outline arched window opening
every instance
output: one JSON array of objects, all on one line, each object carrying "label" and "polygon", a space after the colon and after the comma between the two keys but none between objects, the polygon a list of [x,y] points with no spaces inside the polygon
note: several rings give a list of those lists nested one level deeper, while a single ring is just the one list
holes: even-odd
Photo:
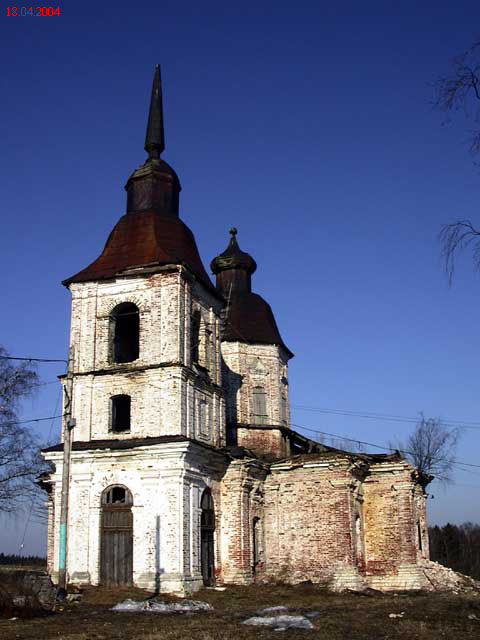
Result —
[{"label": "arched window opening", "polygon": [[131,425],[131,397],[127,395],[116,395],[111,398],[111,431],[117,433],[128,431],[130,431]]},{"label": "arched window opening", "polygon": [[208,325],[204,324],[201,336],[202,349],[203,355],[203,366],[208,369],[210,368],[211,355],[212,351],[212,343],[211,345],[212,337],[212,331],[208,327]]},{"label": "arched window opening", "polygon": [[253,554],[253,574],[255,574],[258,566],[260,562],[260,517],[254,517],[252,524],[252,532]]},{"label": "arched window opening", "polygon": [[192,363],[199,364],[199,355],[200,333],[200,312],[197,310],[193,312],[191,319],[191,359]]},{"label": "arched window opening", "polygon": [[266,394],[265,389],[259,386],[253,387],[253,408],[253,424],[265,424],[267,421]]},{"label": "arched window opening", "polygon": [[354,531],[355,537],[355,549],[356,555],[357,565],[363,565],[364,561],[364,545],[363,534],[362,519],[360,513],[357,513],[355,517],[355,527]]},{"label": "arched window opening", "polygon": [[420,521],[417,521],[417,529],[418,547],[420,552],[424,551],[423,550],[422,531],[422,529]]},{"label": "arched window opening", "polygon": [[127,302],[118,305],[112,312],[110,316],[112,345],[112,353],[113,361],[117,363],[122,363],[131,362],[139,358],[139,311],[137,305]]},{"label": "arched window opening", "polygon": [[208,401],[204,394],[198,394],[197,415],[197,434],[200,434],[204,436],[210,436],[210,410]]},{"label": "arched window opening", "polygon": [[102,504],[108,506],[114,506],[125,507],[129,506],[133,504],[132,496],[130,492],[127,488],[120,485],[116,485],[106,489],[102,495]]},{"label": "arched window opening", "polygon": [[205,585],[210,585],[214,584],[215,578],[214,543],[215,519],[215,515],[213,498],[210,490],[206,488],[202,495],[201,502],[201,566],[203,581]]}]

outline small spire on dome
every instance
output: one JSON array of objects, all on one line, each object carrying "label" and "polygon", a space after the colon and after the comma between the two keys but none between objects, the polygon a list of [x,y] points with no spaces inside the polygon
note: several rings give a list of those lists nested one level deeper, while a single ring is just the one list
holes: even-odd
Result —
[{"label": "small spire on dome", "polygon": [[165,148],[163,117],[162,92],[160,66],[158,63],[155,68],[147,126],[145,141],[145,149],[149,155],[148,160],[152,160],[159,159],[160,155]]},{"label": "small spire on dome", "polygon": [[229,230],[229,233],[233,236],[231,237],[235,237],[237,234],[238,233],[237,228],[233,227],[232,226]]}]

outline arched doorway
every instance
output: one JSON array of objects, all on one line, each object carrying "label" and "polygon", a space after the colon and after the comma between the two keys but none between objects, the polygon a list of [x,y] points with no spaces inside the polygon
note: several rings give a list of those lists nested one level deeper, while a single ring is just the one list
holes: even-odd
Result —
[{"label": "arched doorway", "polygon": [[103,493],[101,503],[102,510],[101,518],[100,580],[102,585],[109,586],[123,586],[132,584],[133,572],[133,517],[131,508],[133,501],[130,491],[125,487],[118,485],[107,488]]},{"label": "arched doorway", "polygon": [[210,585],[214,584],[215,576],[214,546],[215,517],[213,497],[210,490],[206,489],[203,493],[201,501],[201,568],[204,585]]}]

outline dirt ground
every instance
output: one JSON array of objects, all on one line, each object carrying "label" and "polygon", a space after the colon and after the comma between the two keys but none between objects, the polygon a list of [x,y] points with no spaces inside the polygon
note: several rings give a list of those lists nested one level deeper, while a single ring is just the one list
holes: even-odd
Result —
[{"label": "dirt ground", "polygon": [[[205,640],[261,639],[278,637],[278,632],[268,628],[242,625],[242,621],[263,607],[282,605],[289,606],[289,614],[318,611],[319,615],[312,619],[314,630],[288,629],[282,633],[292,639],[359,640],[415,639],[424,640],[480,640],[480,594],[416,594],[380,595],[335,594],[310,585],[293,587],[256,585],[247,587],[229,587],[224,591],[205,589],[195,594],[195,599],[208,602],[215,608],[209,612],[181,614],[164,614],[144,612],[117,612],[110,610],[113,605],[127,598],[142,600],[151,595],[137,589],[110,591],[98,588],[84,589],[81,602],[59,605],[53,615],[32,619],[0,620],[0,640],[111,640],[178,640],[182,639]],[[404,615],[398,618],[389,618],[391,613]],[[176,600],[161,596],[158,600]]]}]

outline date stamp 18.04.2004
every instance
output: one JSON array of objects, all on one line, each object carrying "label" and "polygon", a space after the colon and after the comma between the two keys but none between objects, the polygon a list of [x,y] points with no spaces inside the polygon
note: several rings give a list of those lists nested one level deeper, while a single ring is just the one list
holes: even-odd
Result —
[{"label": "date stamp 18.04.2004", "polygon": [[56,16],[60,16],[60,7],[7,7],[7,17],[23,17],[30,16],[37,17]]}]

